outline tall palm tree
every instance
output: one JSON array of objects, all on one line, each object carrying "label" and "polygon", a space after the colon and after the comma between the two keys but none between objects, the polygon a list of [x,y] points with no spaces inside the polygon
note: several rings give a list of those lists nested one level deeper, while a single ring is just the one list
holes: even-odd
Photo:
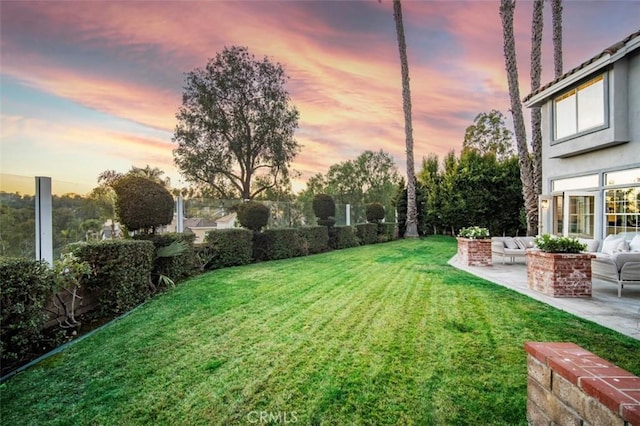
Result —
[{"label": "tall palm tree", "polygon": [[405,124],[406,148],[407,188],[407,212],[405,238],[414,237],[418,237],[417,222],[417,212],[415,188],[415,176],[413,150],[413,138],[409,73],[401,6],[400,0],[393,0],[395,24],[396,28],[401,66],[403,105]]},{"label": "tall palm tree", "polygon": [[128,174],[136,176],[144,177],[155,182],[160,184],[168,188],[170,185],[170,177],[163,178],[164,171],[156,167],[151,168],[148,164],[144,168],[133,166],[132,167]]},{"label": "tall palm tree", "polygon": [[562,40],[562,10],[563,12],[562,0],[552,0],[552,15],[553,35],[554,57],[554,75],[556,79],[561,76],[563,72],[563,63]]},{"label": "tall palm tree", "polygon": [[537,185],[534,178],[532,161],[527,144],[526,132],[520,98],[515,43],[513,28],[513,21],[515,6],[515,0],[501,0],[500,9],[500,15],[502,23],[505,61],[511,106],[520,168],[520,175],[522,183],[527,225],[527,235],[533,235],[537,234],[538,216],[538,196]]},{"label": "tall palm tree", "polygon": [[[541,80],[541,53],[543,22],[543,12],[544,0],[534,0],[533,14],[532,19],[532,39],[531,62],[530,79],[531,77],[531,92],[533,93],[540,88]],[[542,193],[542,156],[541,154],[542,144],[541,111],[540,107],[533,107],[531,111],[532,138],[531,142],[532,154],[533,181],[537,195]]]}]

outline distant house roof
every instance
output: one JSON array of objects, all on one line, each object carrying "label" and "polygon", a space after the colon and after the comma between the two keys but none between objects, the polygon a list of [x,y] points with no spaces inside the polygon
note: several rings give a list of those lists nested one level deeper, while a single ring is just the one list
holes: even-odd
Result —
[{"label": "distant house roof", "polygon": [[[545,85],[525,97],[522,101],[528,106],[539,106],[543,100],[548,97],[551,88],[555,86],[560,82],[564,80],[568,81],[567,85],[572,83],[579,79],[612,63],[636,48],[640,45],[640,30],[631,34],[622,40],[607,48],[595,56]],[[559,90],[566,86],[556,88]]]},{"label": "distant house roof", "polygon": [[214,222],[218,223],[229,222],[235,221],[236,217],[237,217],[237,213],[234,212],[219,218]]}]

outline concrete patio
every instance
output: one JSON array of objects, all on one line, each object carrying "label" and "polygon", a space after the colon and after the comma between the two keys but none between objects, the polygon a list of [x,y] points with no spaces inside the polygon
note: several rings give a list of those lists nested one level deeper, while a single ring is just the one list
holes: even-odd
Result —
[{"label": "concrete patio", "polygon": [[592,282],[592,298],[556,298],[528,289],[527,280],[526,263],[525,259],[516,259],[514,263],[502,264],[502,258],[494,256],[493,261],[493,266],[466,266],[459,262],[456,255],[448,263],[454,267],[528,296],[534,299],[593,322],[631,337],[640,340],[640,285],[628,285],[623,288],[621,298],[617,298],[617,285],[596,279]]}]

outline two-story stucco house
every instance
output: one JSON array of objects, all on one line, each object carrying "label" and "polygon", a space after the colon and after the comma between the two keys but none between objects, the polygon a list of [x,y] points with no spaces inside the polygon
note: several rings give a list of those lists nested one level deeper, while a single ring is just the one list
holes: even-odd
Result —
[{"label": "two-story stucco house", "polygon": [[540,233],[547,233],[599,239],[621,232],[640,232],[640,31],[633,34],[523,99],[526,107],[540,107],[542,114],[542,194],[540,198]]}]

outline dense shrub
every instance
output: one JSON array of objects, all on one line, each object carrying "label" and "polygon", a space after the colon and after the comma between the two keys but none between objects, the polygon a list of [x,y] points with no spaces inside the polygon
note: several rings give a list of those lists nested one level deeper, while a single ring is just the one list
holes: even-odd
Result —
[{"label": "dense shrub", "polygon": [[398,230],[398,224],[394,222],[386,222],[378,224],[378,242],[385,242],[394,240],[398,238],[399,231]]},{"label": "dense shrub", "polygon": [[372,223],[380,223],[385,217],[385,210],[383,205],[379,203],[375,202],[374,203],[370,203],[366,205],[365,211],[366,217],[367,222]]},{"label": "dense shrub", "polygon": [[325,226],[304,226],[298,229],[299,235],[307,241],[308,254],[314,254],[324,252],[329,249],[328,240],[329,242],[328,228]]},{"label": "dense shrub", "polygon": [[328,218],[330,219],[317,219],[317,223],[318,225],[331,228],[332,227],[335,225],[336,220],[332,218]]},{"label": "dense shrub", "polygon": [[313,210],[317,218],[325,220],[330,218],[335,217],[335,213],[336,209],[335,203],[333,199],[330,195],[324,194],[316,194],[313,199],[312,204]]},{"label": "dense shrub", "polygon": [[238,213],[238,221],[242,226],[255,232],[259,232],[268,222],[270,214],[269,208],[264,204],[254,201],[251,201],[241,204],[237,207]]},{"label": "dense shrub", "polygon": [[374,223],[368,223],[364,224],[356,224],[356,234],[361,245],[370,244],[374,244],[378,242],[378,224]]},{"label": "dense shrub", "polygon": [[52,273],[46,264],[32,259],[0,257],[0,300],[1,322],[2,326],[0,330],[0,358],[2,366],[2,372],[10,371],[23,362],[42,352],[43,339],[42,330],[48,316],[44,309],[48,298],[54,293],[54,282]]},{"label": "dense shrub", "polygon": [[97,292],[101,313],[121,313],[131,309],[146,300],[151,295],[151,274],[155,252],[154,244],[150,241],[126,240],[107,240],[102,242],[81,243],[70,245],[68,249],[81,260],[88,262],[93,267],[94,275],[86,281],[88,289]]},{"label": "dense shrub", "polygon": [[157,227],[171,223],[174,210],[174,201],[172,196],[165,187],[158,183],[143,177],[130,175],[125,175],[114,183],[113,188],[116,193],[116,213],[121,223],[130,231],[140,230],[145,233],[154,232]]},{"label": "dense shrub", "polygon": [[331,249],[340,249],[359,246],[359,244],[353,227],[349,226],[338,226],[331,228],[329,242]]},{"label": "dense shrub", "polygon": [[[171,280],[176,281],[186,278],[194,274],[196,270],[195,254],[193,246],[196,234],[170,233],[164,234],[150,235],[136,235],[133,239],[148,240],[153,242],[156,252],[153,264],[152,276],[156,285],[160,275],[169,277]],[[176,242],[186,249],[176,256],[158,256],[164,254],[158,251],[159,249],[170,246]]]},{"label": "dense shrub", "polygon": [[297,228],[279,228],[266,230],[262,233],[254,234],[254,258],[259,261],[291,258],[308,254],[308,250],[307,241],[300,236]]},{"label": "dense shrub", "polygon": [[251,263],[252,257],[252,243],[253,233],[247,229],[232,228],[234,229],[223,229],[210,231],[206,234],[205,241],[205,247],[209,249],[209,257],[204,263],[204,269],[213,269],[231,266],[245,265]]}]

